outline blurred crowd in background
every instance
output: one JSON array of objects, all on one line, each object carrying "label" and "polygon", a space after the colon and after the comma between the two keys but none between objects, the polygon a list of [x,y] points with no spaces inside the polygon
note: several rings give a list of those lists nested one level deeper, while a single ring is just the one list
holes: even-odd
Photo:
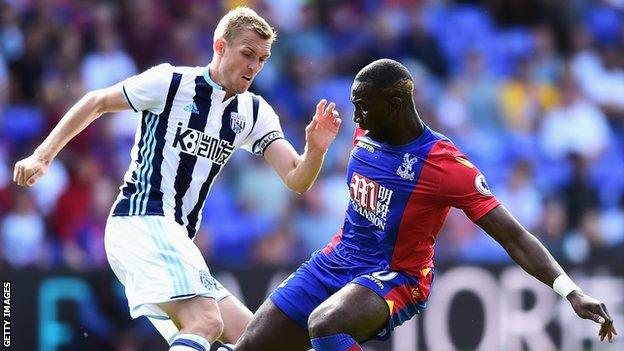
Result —
[{"label": "blurred crowd in background", "polygon": [[[304,129],[321,97],[335,101],[344,123],[314,187],[302,196],[288,191],[264,160],[240,150],[220,174],[204,209],[201,230],[196,239],[210,265],[228,267],[298,264],[315,250],[324,246],[341,227],[348,199],[345,170],[351,148],[354,126],[349,98],[351,82],[358,70],[374,59],[386,57],[399,60],[409,68],[416,82],[415,99],[419,113],[429,126],[451,138],[484,173],[494,193],[528,230],[536,234],[558,259],[575,264],[600,264],[623,267],[624,239],[624,0],[411,1],[407,0],[302,1],[284,0],[267,1],[151,0],[113,1],[69,0],[0,0],[0,267],[27,267],[88,269],[107,266],[103,245],[105,222],[128,166],[139,115],[131,112],[104,115],[71,142],[51,165],[48,173],[36,186],[23,190],[12,185],[13,163],[30,154],[74,103],[90,90],[107,87],[162,62],[188,66],[204,66],[211,60],[213,30],[220,17],[231,7],[245,4],[257,10],[279,31],[270,59],[251,89],[265,98],[277,111],[286,135],[301,153],[304,143]],[[459,211],[453,210],[440,234],[436,250],[437,263],[498,263],[510,261],[505,252]]]}]

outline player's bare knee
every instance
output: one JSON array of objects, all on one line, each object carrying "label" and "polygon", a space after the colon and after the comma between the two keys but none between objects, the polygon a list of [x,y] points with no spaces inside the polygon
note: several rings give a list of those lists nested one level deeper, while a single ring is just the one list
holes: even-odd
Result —
[{"label": "player's bare knee", "polygon": [[310,337],[312,338],[330,335],[342,332],[339,317],[337,311],[333,307],[327,306],[319,306],[319,308],[315,309],[310,315],[308,319],[308,328]]},{"label": "player's bare knee", "polygon": [[218,314],[214,313],[203,313],[193,320],[192,324],[188,326],[187,330],[192,333],[203,337],[209,340],[217,340],[222,333],[224,328],[224,324],[222,318]]}]

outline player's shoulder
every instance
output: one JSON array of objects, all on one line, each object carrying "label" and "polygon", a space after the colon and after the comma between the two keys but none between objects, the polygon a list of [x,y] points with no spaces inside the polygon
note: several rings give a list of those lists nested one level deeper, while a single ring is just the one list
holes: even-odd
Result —
[{"label": "player's shoulder", "polygon": [[432,129],[428,126],[425,126],[423,133],[419,138],[421,142],[413,144],[415,148],[423,148],[429,153],[428,158],[435,157],[442,157],[447,155],[451,152],[456,148],[452,141],[447,137],[443,134]]},{"label": "player's shoulder", "polygon": [[196,86],[199,81],[201,85],[207,84],[217,88],[216,83],[207,78],[207,66],[173,66],[169,64],[165,65],[169,65],[164,69],[168,70],[167,76],[173,78],[177,75],[179,80],[180,89],[188,93],[192,91],[194,95],[196,90]]},{"label": "player's shoulder", "polygon": [[248,90],[243,93],[238,95],[247,98],[253,101],[257,101],[260,105],[271,107],[269,103],[259,94],[258,94]]},{"label": "player's shoulder", "polygon": [[430,153],[430,160],[438,162],[444,165],[461,165],[470,168],[474,168],[474,165],[470,162],[468,158],[460,149],[457,145],[452,142],[450,138],[441,133],[431,130],[433,146]]},{"label": "player's shoulder", "polygon": [[451,144],[453,144],[450,138],[443,134],[430,128],[431,127],[426,126],[426,130],[430,133],[433,140],[435,140]]},{"label": "player's shoulder", "polygon": [[205,67],[193,66],[175,66],[169,63],[161,63],[154,66],[146,71],[154,74],[167,75],[171,75],[175,73],[185,76],[190,76],[195,77],[203,75]]},{"label": "player's shoulder", "polygon": [[145,71],[146,73],[155,74],[163,74],[171,72],[173,72],[174,68],[170,63],[162,63],[154,65]]},{"label": "player's shoulder", "polygon": [[188,76],[193,77],[203,76],[206,68],[205,67],[195,66],[176,66],[168,65],[171,67],[169,68],[172,73],[176,73],[181,74],[184,76]]},{"label": "player's shoulder", "polygon": [[254,105],[254,109],[258,109],[260,115],[277,116],[273,108],[268,101],[264,99],[261,95],[255,93],[248,90],[243,93],[239,94],[239,99],[244,99],[244,101],[247,101]]},{"label": "player's shoulder", "polygon": [[144,79],[148,79],[163,82],[163,84],[173,77],[173,74],[176,73],[184,75],[190,72],[195,68],[189,67],[174,66],[169,63],[161,63],[153,66],[144,71],[140,76]]}]

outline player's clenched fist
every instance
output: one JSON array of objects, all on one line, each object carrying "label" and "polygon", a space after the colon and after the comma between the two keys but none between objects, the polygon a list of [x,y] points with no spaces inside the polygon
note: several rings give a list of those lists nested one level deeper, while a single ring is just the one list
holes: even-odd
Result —
[{"label": "player's clenched fist", "polygon": [[39,178],[46,174],[48,169],[48,165],[42,161],[34,154],[16,163],[14,169],[13,180],[17,185],[22,186],[33,186]]}]

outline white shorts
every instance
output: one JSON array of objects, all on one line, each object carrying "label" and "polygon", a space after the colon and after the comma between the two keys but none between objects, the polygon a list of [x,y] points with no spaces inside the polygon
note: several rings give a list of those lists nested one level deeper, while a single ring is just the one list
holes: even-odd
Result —
[{"label": "white shorts", "polygon": [[231,294],[212,276],[199,249],[188,237],[185,228],[170,218],[161,216],[110,216],[107,221],[105,236],[105,247],[108,260],[114,273],[125,287],[131,318],[142,316],[160,319],[168,319],[168,315],[157,306],[162,303],[200,296],[214,298],[217,302]]}]

